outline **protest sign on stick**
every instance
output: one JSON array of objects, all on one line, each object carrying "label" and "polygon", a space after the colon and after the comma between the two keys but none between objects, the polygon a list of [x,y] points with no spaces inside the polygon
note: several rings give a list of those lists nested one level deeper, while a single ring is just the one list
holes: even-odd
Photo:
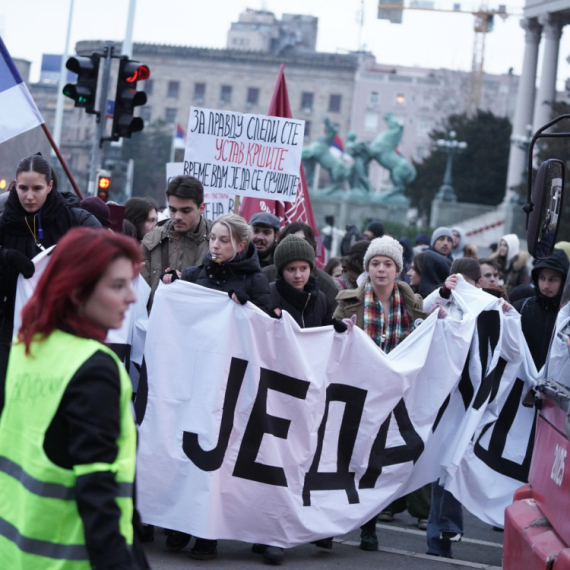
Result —
[{"label": "protest sign on stick", "polygon": [[191,107],[188,128],[184,164],[184,174],[196,177],[203,183],[206,192],[223,192],[231,195],[275,199],[287,202],[295,202],[300,184],[300,171],[304,126],[304,121],[294,119]]},{"label": "protest sign on stick", "polygon": [[[208,220],[214,220],[221,215],[234,212],[235,210],[235,197],[223,192],[209,192],[204,189],[204,199],[205,207],[203,215]],[[184,163],[181,162],[177,163],[166,163],[166,183],[169,184],[174,177],[185,174],[184,169]]]}]

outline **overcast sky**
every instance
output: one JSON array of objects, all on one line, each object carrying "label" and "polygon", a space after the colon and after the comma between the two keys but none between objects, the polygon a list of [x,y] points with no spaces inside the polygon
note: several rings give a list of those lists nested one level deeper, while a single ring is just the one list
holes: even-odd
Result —
[{"label": "overcast sky", "polygon": [[[362,0],[250,0],[138,0],[134,28],[134,42],[141,42],[225,48],[227,30],[245,8],[266,8],[280,17],[283,12],[314,15],[319,18],[317,50],[331,52],[355,50],[359,48],[359,26],[357,22]],[[361,38],[367,50],[372,51],[380,63],[467,70],[471,69],[474,35],[472,14],[429,13],[409,10],[404,13],[404,23],[400,25],[376,19],[376,1],[364,0],[365,15]],[[64,53],[70,0],[5,0],[0,7],[0,32],[12,56],[33,61],[32,82],[38,79],[42,53]],[[76,41],[88,39],[120,40],[124,37],[129,0],[75,0],[71,39],[71,52]],[[493,73],[506,73],[511,66],[518,75],[521,70],[525,35],[519,24],[519,16],[512,16],[504,21],[496,17],[494,31],[486,36],[485,71]],[[570,25],[562,38],[557,86],[563,89],[564,81],[570,74],[570,65],[565,61],[570,52]],[[509,12],[521,14],[524,0],[504,0]],[[438,7],[449,8],[453,5],[451,1],[435,3]],[[462,9],[471,10],[478,4],[462,3]],[[493,3],[489,2],[489,8],[497,7]]]}]

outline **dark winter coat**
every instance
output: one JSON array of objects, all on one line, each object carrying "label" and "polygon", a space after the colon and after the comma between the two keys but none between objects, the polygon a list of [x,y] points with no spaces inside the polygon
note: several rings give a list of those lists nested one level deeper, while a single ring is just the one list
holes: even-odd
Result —
[{"label": "dark winter coat", "polygon": [[322,326],[326,326],[332,323],[333,308],[324,293],[320,291],[318,281],[311,275],[303,291],[299,291],[287,283],[284,279],[280,279],[270,284],[271,297],[273,305],[287,311],[295,320],[301,328],[309,328]]},{"label": "dark winter coat", "polygon": [[261,270],[257,252],[255,247],[251,242],[246,250],[238,254],[230,260],[219,263],[213,260],[209,251],[205,254],[202,265],[186,268],[182,274],[182,279],[208,288],[229,293],[235,292],[238,297],[244,294],[245,298],[269,314],[271,310],[271,297],[269,289],[269,282]]},{"label": "dark winter coat", "polygon": [[[538,371],[544,365],[547,355],[559,308],[562,292],[570,264],[568,258],[563,250],[555,248],[550,258],[538,261],[532,271],[532,277],[535,287],[535,295],[526,299],[522,299],[512,304],[521,315],[521,323],[523,332]],[[541,295],[538,283],[539,272],[543,269],[550,269],[556,271],[562,275],[562,282],[559,294],[552,298]]]},{"label": "dark winter coat", "polygon": [[505,258],[498,255],[497,253],[490,257],[499,263],[500,269],[500,274],[503,281],[503,285],[508,295],[516,287],[520,285],[528,285],[530,281],[529,274],[527,267],[527,263],[530,257],[528,253],[521,251],[514,256],[506,268],[505,264]]},{"label": "dark winter coat", "polygon": [[450,270],[452,263],[449,258],[431,250],[426,250],[423,265],[421,270],[420,283],[418,292],[424,299],[431,293],[442,286],[449,275]]},{"label": "dark winter coat", "polygon": [[[101,225],[94,216],[82,209],[68,206],[66,199],[59,191],[53,190],[48,194],[45,204],[36,214],[28,214],[20,204],[16,189],[12,189],[8,197],[3,215],[0,219],[0,245],[4,248],[14,249],[31,259],[43,251],[35,243],[39,243],[46,249],[56,244],[71,227],[83,226],[101,229]],[[9,323],[13,323],[13,318],[18,271],[14,266],[5,262],[0,265],[0,305],[1,317],[6,328],[10,328]],[[37,242],[29,229],[34,227],[34,217],[35,222]],[[0,260],[5,260],[6,256],[0,256]],[[40,236],[39,227],[43,230]]]},{"label": "dark winter coat", "polygon": [[[327,273],[316,266],[312,273],[314,277],[318,279],[319,287],[320,291],[325,294],[334,310],[337,304],[336,299],[339,289],[335,280]],[[276,281],[278,276],[276,268],[274,264],[263,267],[262,270],[270,283],[271,283]]]}]

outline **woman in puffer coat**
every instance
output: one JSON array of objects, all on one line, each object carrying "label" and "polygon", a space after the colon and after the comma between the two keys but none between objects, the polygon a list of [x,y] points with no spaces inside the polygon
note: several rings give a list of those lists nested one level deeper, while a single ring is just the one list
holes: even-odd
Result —
[{"label": "woman in puffer coat", "polygon": [[226,292],[236,302],[243,304],[249,301],[270,314],[271,300],[268,280],[261,270],[256,248],[251,241],[250,228],[243,217],[233,214],[226,214],[217,218],[212,227],[210,237],[209,250],[204,257],[202,265],[184,269],[182,279],[208,288]]}]

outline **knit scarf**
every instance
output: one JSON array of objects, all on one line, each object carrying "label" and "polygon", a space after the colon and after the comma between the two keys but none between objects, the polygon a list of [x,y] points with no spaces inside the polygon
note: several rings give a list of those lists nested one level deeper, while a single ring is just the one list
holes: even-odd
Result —
[{"label": "knit scarf", "polygon": [[410,318],[407,308],[395,282],[391,301],[391,305],[389,314],[387,318],[381,302],[377,298],[374,294],[371,283],[367,282],[365,286],[364,311],[364,330],[372,339],[385,353],[389,353],[413,331],[414,327],[413,323]]}]

